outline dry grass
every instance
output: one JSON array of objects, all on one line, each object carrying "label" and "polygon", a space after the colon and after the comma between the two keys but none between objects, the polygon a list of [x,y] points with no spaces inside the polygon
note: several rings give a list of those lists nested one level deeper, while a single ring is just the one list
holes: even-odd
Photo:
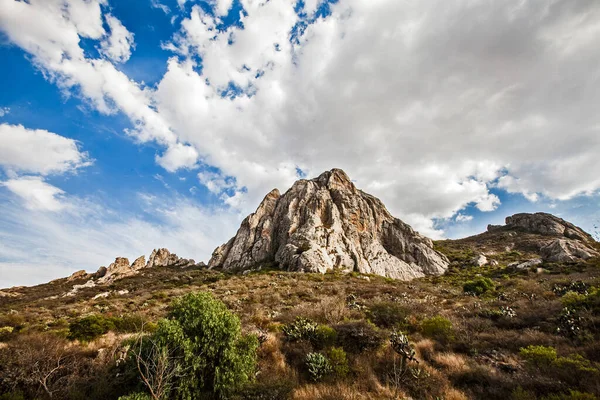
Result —
[{"label": "dry grass", "polygon": [[406,394],[402,392],[396,393],[382,386],[379,387],[377,391],[372,393],[366,392],[363,386],[344,383],[338,383],[334,384],[311,384],[305,385],[295,390],[292,397],[293,400],[365,400],[388,399],[403,399],[407,398]]},{"label": "dry grass", "polygon": [[435,365],[439,366],[445,370],[450,375],[464,372],[469,369],[468,361],[464,356],[454,353],[442,353],[434,354],[432,360]]}]

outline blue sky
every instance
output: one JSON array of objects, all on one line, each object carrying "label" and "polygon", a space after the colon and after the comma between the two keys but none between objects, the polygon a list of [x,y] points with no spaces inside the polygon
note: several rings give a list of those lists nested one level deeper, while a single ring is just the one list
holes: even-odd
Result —
[{"label": "blue sky", "polygon": [[93,270],[119,256],[133,258],[164,246],[183,256],[206,261],[214,248],[234,234],[239,223],[274,186],[283,191],[304,174],[310,178],[333,167],[343,168],[361,189],[379,196],[393,213],[427,236],[456,238],[480,232],[517,212],[550,211],[596,234],[600,218],[600,121],[595,106],[600,99],[599,3],[559,1],[539,8],[523,2],[432,2],[428,4],[382,0],[374,3],[355,0],[317,1],[213,0],[209,1],[107,0],[4,0],[0,5],[0,252],[0,287],[44,282],[82,269]]}]

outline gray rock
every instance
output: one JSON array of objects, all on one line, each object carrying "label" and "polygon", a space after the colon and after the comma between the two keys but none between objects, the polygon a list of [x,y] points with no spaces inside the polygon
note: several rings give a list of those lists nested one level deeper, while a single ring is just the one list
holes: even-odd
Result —
[{"label": "gray rock", "polygon": [[146,268],[160,267],[164,267],[174,265],[181,259],[175,254],[170,253],[166,248],[161,248],[159,249],[154,249],[151,254],[147,263]]},{"label": "gray rock", "polygon": [[512,228],[519,228],[532,233],[537,233],[542,235],[561,236],[571,239],[579,240],[585,242],[594,242],[593,237],[589,234],[573,224],[551,214],[539,212],[534,214],[522,213],[513,215],[506,218],[506,226]]},{"label": "gray rock", "polygon": [[572,262],[600,256],[600,253],[577,240],[565,239],[556,239],[540,249],[540,253],[544,260],[550,262]]},{"label": "gray rock", "polygon": [[484,255],[481,254],[476,256],[471,261],[473,265],[480,267],[488,264],[488,260],[487,259]]},{"label": "gray rock", "polygon": [[293,271],[324,272],[335,269],[345,272],[353,271],[407,280],[428,275],[440,275],[449,267],[447,258],[433,249],[432,241],[414,231],[411,227],[390,214],[380,200],[357,189],[344,172],[335,168],[311,180],[299,180],[282,196],[276,188],[266,196],[255,212],[243,221],[236,235],[229,241],[215,250],[208,264],[209,268],[222,268],[228,270],[246,270],[263,263],[276,263],[280,268]]},{"label": "gray rock", "polygon": [[542,259],[534,259],[519,263],[518,263],[515,265],[510,264],[517,269],[528,269],[534,266],[539,265],[543,262]]}]

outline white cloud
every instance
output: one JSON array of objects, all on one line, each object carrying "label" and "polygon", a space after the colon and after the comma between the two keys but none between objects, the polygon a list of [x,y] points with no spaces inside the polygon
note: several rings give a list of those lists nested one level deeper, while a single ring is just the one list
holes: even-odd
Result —
[{"label": "white cloud", "polygon": [[117,18],[109,14],[105,17],[110,29],[110,34],[101,43],[100,48],[100,52],[111,60],[118,63],[124,63],[131,57],[131,49],[135,46],[134,41],[134,35],[130,32],[127,29]]},{"label": "white cloud", "polygon": [[159,9],[165,14],[167,15],[170,14],[171,10],[170,9],[167,5],[162,4],[159,0],[151,0],[151,4],[152,8]]},{"label": "white cloud", "polygon": [[198,178],[201,183],[208,188],[209,191],[215,194],[220,194],[229,189],[235,188],[235,180],[231,177],[225,177],[221,174],[214,172],[204,171],[197,174]]},{"label": "white cloud", "polygon": [[[571,103],[572,87],[587,87],[600,51],[591,34],[571,50],[586,57],[564,57],[551,39],[565,30],[562,22],[570,20],[570,32],[594,31],[600,12],[600,4],[589,2],[574,4],[562,2],[541,8],[522,2],[479,3],[475,2],[414,2],[345,0],[332,5],[332,16],[310,25],[295,46],[284,40],[298,18],[292,11],[293,2],[241,2],[248,15],[243,19],[244,29],[234,27],[220,33],[215,30],[217,22],[195,6],[174,42],[179,54],[200,54],[203,70],[199,75],[192,62],[172,60],[156,94],[158,111],[180,137],[197,148],[202,160],[236,179],[238,187],[247,186],[246,205],[255,204],[272,185],[285,189],[295,177],[295,164],[312,176],[332,167],[343,167],[359,186],[381,197],[394,214],[409,219],[449,218],[470,203],[482,211],[495,210],[501,201],[489,190],[502,175],[518,178],[523,187],[511,186],[507,179],[501,179],[498,187],[526,194],[531,200],[537,192],[562,200],[600,188],[598,179],[600,140],[595,129],[599,122],[594,107],[600,99],[599,90],[583,90]],[[219,94],[231,81],[251,95],[224,99]],[[430,225],[418,222],[424,232],[436,234]],[[547,65],[553,65],[552,73],[544,76]],[[467,26],[452,21],[473,21]]]},{"label": "white cloud", "polygon": [[[295,0],[267,1],[241,0],[245,12],[242,28],[215,29],[219,22],[194,5],[169,46],[181,56],[169,60],[167,72],[156,89],[139,86],[106,60],[86,60],[78,43],[81,35],[99,40],[105,35],[98,0],[85,3],[92,12],[85,19],[76,12],[62,13],[57,0],[0,3],[0,26],[12,41],[33,55],[36,63],[65,90],[76,89],[102,113],[123,111],[135,126],[129,133],[140,142],[154,140],[168,149],[156,160],[169,171],[196,165],[197,160],[221,171],[214,187],[223,176],[235,178],[236,189],[225,188],[224,202],[250,212],[271,187],[287,188],[296,178],[296,166],[311,176],[333,167],[343,167],[360,187],[380,196],[394,214],[414,223],[421,232],[438,235],[431,218],[450,218],[470,203],[483,211],[495,210],[500,200],[488,190],[495,185],[510,192],[522,193],[532,200],[541,195],[556,199],[567,199],[599,190],[600,150],[599,119],[595,104],[600,103],[596,66],[600,63],[598,40],[599,3],[558,1],[541,6],[518,0],[498,2],[447,1],[417,2],[344,0],[331,5],[332,15],[308,26],[303,35],[290,43],[290,33],[299,20],[294,10]],[[213,1],[218,19],[230,6],[230,1]],[[223,98],[221,94],[233,84],[238,90]],[[319,1],[305,2],[307,10],[317,9]],[[202,72],[196,64],[197,56],[202,57]]]},{"label": "white cloud", "polygon": [[10,108],[8,107],[0,107],[0,117],[4,117],[6,115],[10,113]]},{"label": "white cloud", "polygon": [[37,173],[44,175],[55,173],[62,173],[86,166],[91,163],[87,153],[80,151],[76,141],[45,130],[32,130],[19,125],[0,124],[0,166],[16,172]]},{"label": "white cloud", "polygon": [[128,257],[131,261],[141,255],[149,255],[153,248],[166,247],[180,256],[206,262],[216,246],[227,240],[239,223],[240,216],[225,210],[200,207],[176,196],[163,197],[140,195],[140,202],[144,204],[145,212],[153,216],[154,222],[148,222],[144,216],[119,212],[93,200],[70,199],[72,207],[61,213],[49,213],[38,210],[23,208],[10,202],[0,200],[0,288],[14,285],[35,284],[66,276],[79,269],[94,271],[101,265],[107,266],[117,256]]},{"label": "white cloud", "polygon": [[460,213],[458,213],[455,218],[455,221],[458,222],[467,222],[473,220],[473,216]]},{"label": "white cloud", "polygon": [[23,200],[25,207],[31,210],[52,211],[54,212],[63,210],[66,206],[61,200],[64,195],[64,191],[52,185],[47,183],[40,177],[27,176],[8,180],[0,183],[0,185],[5,187],[13,193],[20,197]]},{"label": "white cloud", "polygon": [[177,144],[169,147],[162,156],[156,156],[156,162],[169,172],[174,172],[181,168],[193,168],[196,164],[198,158],[198,154],[194,147],[181,144],[182,143],[177,143]]}]

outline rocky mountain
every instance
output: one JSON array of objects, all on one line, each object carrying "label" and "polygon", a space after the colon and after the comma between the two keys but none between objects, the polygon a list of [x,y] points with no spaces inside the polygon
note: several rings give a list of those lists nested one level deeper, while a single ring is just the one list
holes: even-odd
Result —
[{"label": "rocky mountain", "polygon": [[521,213],[506,217],[504,225],[489,225],[486,232],[462,239],[438,241],[436,246],[451,252],[455,255],[453,264],[461,264],[466,254],[472,254],[471,265],[480,266],[506,261],[508,266],[524,269],[536,266],[541,269],[541,264],[556,263],[579,263],[600,256],[600,244],[588,233],[571,223],[553,215],[541,213]]},{"label": "rocky mountain", "polygon": [[536,241],[537,251],[542,261],[549,262],[574,262],[580,260],[586,260],[591,258],[600,256],[600,254],[596,248],[597,243],[590,234],[573,224],[551,214],[538,212],[540,213],[521,213],[510,216],[505,219],[506,225],[502,226],[496,226],[492,225],[488,226],[488,232],[521,232],[539,235]]},{"label": "rocky mountain", "polygon": [[442,275],[448,266],[447,258],[433,249],[432,241],[414,231],[410,226],[391,215],[380,200],[358,189],[341,169],[332,169],[311,180],[299,180],[283,195],[276,189],[267,194],[256,211],[243,221],[236,235],[229,241],[215,250],[208,264],[210,268],[221,268],[225,270],[249,270],[272,262],[282,269],[291,271],[324,272],[331,270],[375,274],[397,279],[409,280],[427,275]]}]

